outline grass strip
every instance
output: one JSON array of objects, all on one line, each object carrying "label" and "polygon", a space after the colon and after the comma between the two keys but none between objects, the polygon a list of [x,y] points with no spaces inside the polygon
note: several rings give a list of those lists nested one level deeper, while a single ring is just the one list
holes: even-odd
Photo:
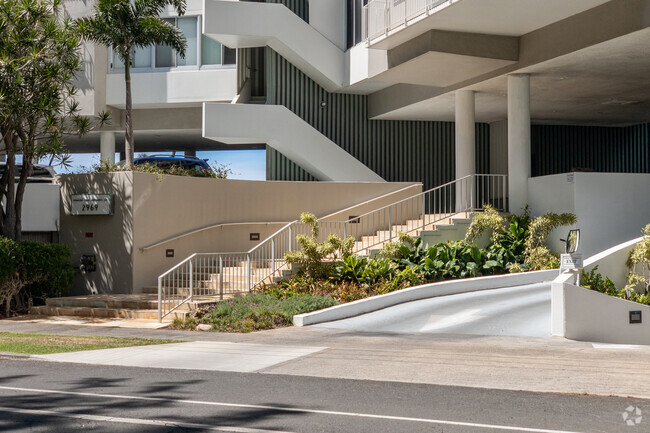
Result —
[{"label": "grass strip", "polygon": [[45,354],[80,351],[126,347],[175,343],[179,342],[174,340],[155,339],[87,336],[32,334],[0,332],[0,352],[38,355]]}]

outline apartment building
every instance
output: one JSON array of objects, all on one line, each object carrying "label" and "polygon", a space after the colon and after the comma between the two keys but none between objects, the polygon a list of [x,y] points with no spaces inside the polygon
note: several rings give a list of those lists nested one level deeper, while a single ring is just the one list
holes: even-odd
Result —
[{"label": "apartment building", "polygon": [[[176,18],[171,11],[164,16],[184,31],[188,41],[188,55],[182,60],[170,48],[153,46],[135,51],[133,75],[136,152],[165,150],[192,151],[226,148],[267,148],[267,180],[289,180],[422,182],[426,190],[472,173],[508,175],[508,186],[502,203],[516,213],[528,203],[534,212],[567,211],[590,215],[612,205],[635,216],[613,238],[636,234],[650,211],[648,196],[650,165],[650,28],[650,0],[351,0],[275,0],[271,1],[189,0],[186,15]],[[70,143],[71,151],[102,151],[103,159],[112,159],[114,149],[120,150],[124,85],[120,62],[105,47],[84,46],[86,68],[80,80],[82,103],[88,113],[109,109],[116,121],[104,130]],[[66,2],[67,12],[74,17],[90,12],[92,3]]]}]

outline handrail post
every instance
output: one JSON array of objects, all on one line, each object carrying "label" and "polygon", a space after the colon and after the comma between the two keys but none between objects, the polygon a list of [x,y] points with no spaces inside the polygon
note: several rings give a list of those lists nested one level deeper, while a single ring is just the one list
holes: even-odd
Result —
[{"label": "handrail post", "polygon": [[425,216],[426,214],[426,193],[422,193],[422,230],[423,228],[423,231],[426,226]]},{"label": "handrail post", "polygon": [[247,290],[250,291],[251,289],[251,259],[250,254],[247,254]]},{"label": "handrail post", "polygon": [[162,321],[162,277],[159,277],[158,280],[158,322],[161,323]]},{"label": "handrail post", "polygon": [[275,259],[275,243],[273,238],[271,241],[271,251],[272,267],[272,271],[274,275],[276,270]]},{"label": "handrail post", "polygon": [[292,236],[292,230],[290,226],[288,229],[288,240],[289,238],[288,245],[288,251],[291,252],[292,250],[293,237]]},{"label": "handrail post", "polygon": [[[389,207],[389,222],[388,226],[389,230],[389,241],[392,242],[392,226],[393,228],[392,221],[392,207]],[[408,225],[407,227],[407,232],[408,230]]]},{"label": "handrail post", "polygon": [[223,282],[223,260],[221,254],[219,257],[219,290],[220,300],[223,300],[224,291]]},{"label": "handrail post", "polygon": [[190,260],[189,265],[189,271],[190,275],[189,284],[189,295],[190,301],[192,300],[193,296],[193,279],[194,275],[193,270],[193,260]]}]

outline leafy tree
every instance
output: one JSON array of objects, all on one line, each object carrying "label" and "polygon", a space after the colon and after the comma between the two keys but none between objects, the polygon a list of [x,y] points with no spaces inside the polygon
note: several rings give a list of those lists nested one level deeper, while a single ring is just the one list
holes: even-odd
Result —
[{"label": "leafy tree", "polygon": [[186,38],[180,30],[159,17],[165,10],[168,5],[172,6],[179,15],[183,15],[186,8],[186,0],[97,0],[94,10],[95,15],[77,20],[77,24],[83,38],[113,49],[124,63],[124,71],[126,95],[125,104],[125,150],[127,167],[132,167],[134,156],[134,144],[132,110],[131,77],[130,73],[131,63],[135,48],[143,48],[152,44],[167,45],[175,49],[182,58],[185,54]]},{"label": "leafy tree", "polygon": [[[4,200],[6,207],[0,209],[0,234],[13,239],[21,239],[22,204],[27,179],[33,172],[33,162],[46,155],[65,163],[66,155],[63,140],[64,134],[83,134],[92,127],[93,122],[90,118],[79,115],[78,103],[74,99],[76,90],[72,84],[75,75],[80,69],[80,42],[71,21],[60,16],[61,0],[0,1],[0,142],[6,152],[7,159],[4,173],[0,181],[0,202]],[[23,158],[19,179],[16,183],[16,156],[21,154]],[[109,119],[107,114],[101,114],[97,119],[100,125]]]}]

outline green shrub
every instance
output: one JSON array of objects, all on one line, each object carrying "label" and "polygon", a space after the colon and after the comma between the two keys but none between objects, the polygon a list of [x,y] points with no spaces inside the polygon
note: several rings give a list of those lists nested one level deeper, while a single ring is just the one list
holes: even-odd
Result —
[{"label": "green shrub", "polygon": [[258,292],[232,298],[195,310],[190,318],[175,320],[174,326],[186,329],[194,329],[197,325],[202,323],[211,325],[214,330],[229,332],[248,332],[292,325],[293,315],[305,313],[329,307],[338,303],[330,297],[323,296],[299,295],[281,298],[274,295]]},{"label": "green shrub", "polygon": [[628,278],[628,286],[625,288],[634,288],[639,287],[647,294],[650,290],[650,280],[645,275],[650,275],[650,224],[647,224],[642,231],[643,238],[630,253],[626,262],[626,264],[630,271]]},{"label": "green shrub", "polygon": [[0,299],[0,304],[5,303],[18,295],[31,299],[35,304],[43,303],[46,298],[65,296],[68,292],[74,276],[74,272],[71,260],[71,250],[67,245],[39,243],[26,241],[15,241],[0,237]]},{"label": "green shrub", "polygon": [[102,161],[102,162],[92,165],[89,170],[82,168],[81,173],[103,173],[131,171],[135,172],[150,173],[158,175],[169,175],[195,177],[226,179],[229,175],[233,174],[232,170],[226,164],[212,165],[212,171],[204,169],[192,169],[184,168],[179,165],[173,165],[169,167],[164,167],[154,164],[138,164],[130,168],[125,166],[110,162]]},{"label": "green shrub", "polygon": [[316,216],[310,213],[302,213],[300,217],[300,221],[308,226],[311,233],[309,236],[301,235],[296,235],[296,240],[301,247],[299,251],[293,251],[286,253],[285,258],[287,263],[301,265],[301,272],[313,277],[317,277],[328,278],[333,271],[334,266],[337,260],[351,255],[354,244],[354,238],[341,239],[336,235],[330,234],[325,242],[318,242],[319,228]]},{"label": "green shrub", "polygon": [[580,270],[580,280],[581,286],[589,289],[597,291],[603,293],[618,296],[618,291],[615,286],[614,282],[609,278],[603,278],[601,274],[596,272],[599,266],[595,266],[591,271],[587,272],[584,269]]}]

